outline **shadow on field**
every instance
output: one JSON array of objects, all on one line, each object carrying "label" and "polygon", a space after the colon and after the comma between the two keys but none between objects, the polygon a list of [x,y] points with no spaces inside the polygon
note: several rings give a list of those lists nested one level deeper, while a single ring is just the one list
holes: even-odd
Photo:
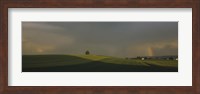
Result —
[{"label": "shadow on field", "polygon": [[[24,72],[178,72],[178,68],[176,67],[164,67],[148,64],[150,66],[134,65],[117,64],[102,62],[104,61],[95,61],[87,60],[87,59],[84,61],[90,61],[86,63],[85,63],[70,65],[47,67],[28,68],[24,68],[24,66],[22,70]],[[79,58],[82,59],[84,58]]]}]

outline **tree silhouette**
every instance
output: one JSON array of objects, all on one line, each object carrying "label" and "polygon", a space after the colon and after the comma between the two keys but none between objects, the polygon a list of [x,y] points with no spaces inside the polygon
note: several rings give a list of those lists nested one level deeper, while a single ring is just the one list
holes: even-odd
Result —
[{"label": "tree silhouette", "polygon": [[88,50],[84,53],[87,55],[91,54],[90,53]]}]

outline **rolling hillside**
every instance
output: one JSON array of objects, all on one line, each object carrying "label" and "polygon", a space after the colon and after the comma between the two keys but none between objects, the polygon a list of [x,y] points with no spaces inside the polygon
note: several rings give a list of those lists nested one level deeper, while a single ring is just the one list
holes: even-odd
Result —
[{"label": "rolling hillside", "polygon": [[22,72],[177,72],[178,70],[178,61],[174,60],[144,60],[144,61],[136,59],[131,59],[117,58],[108,56],[92,55],[23,55],[22,58]]}]

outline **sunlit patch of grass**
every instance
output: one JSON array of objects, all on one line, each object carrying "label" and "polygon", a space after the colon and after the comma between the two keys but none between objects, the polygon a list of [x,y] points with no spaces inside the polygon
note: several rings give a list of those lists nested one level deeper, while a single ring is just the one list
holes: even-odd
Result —
[{"label": "sunlit patch of grass", "polygon": [[161,60],[155,59],[149,60],[145,60],[133,59],[134,62],[137,62],[149,64],[158,66],[169,67],[178,67],[178,61],[176,60]]},{"label": "sunlit patch of grass", "polygon": [[108,56],[94,55],[73,55],[81,58],[92,60],[95,61],[103,60],[101,59],[112,58]]},{"label": "sunlit patch of grass", "polygon": [[158,66],[171,67],[178,67],[178,61],[174,60],[153,60],[146,62],[149,64],[153,64]]},{"label": "sunlit patch of grass", "polygon": [[106,63],[118,64],[133,65],[148,66],[149,66],[149,65],[143,62],[137,62],[133,60],[128,59],[130,60],[128,60],[123,58],[119,58],[107,56],[95,55],[72,55],[74,56],[89,60],[96,61],[100,61]]},{"label": "sunlit patch of grass", "polygon": [[149,65],[143,62],[137,62],[133,60],[128,59],[130,60],[126,59],[120,58],[106,58],[108,59],[100,60],[106,63],[119,64],[131,65],[144,66],[149,66]]}]

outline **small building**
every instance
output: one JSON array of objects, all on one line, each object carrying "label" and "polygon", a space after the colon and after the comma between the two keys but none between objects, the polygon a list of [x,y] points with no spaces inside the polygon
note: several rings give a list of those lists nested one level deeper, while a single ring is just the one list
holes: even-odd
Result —
[{"label": "small building", "polygon": [[143,58],[142,56],[141,60],[145,60],[144,56]]}]

